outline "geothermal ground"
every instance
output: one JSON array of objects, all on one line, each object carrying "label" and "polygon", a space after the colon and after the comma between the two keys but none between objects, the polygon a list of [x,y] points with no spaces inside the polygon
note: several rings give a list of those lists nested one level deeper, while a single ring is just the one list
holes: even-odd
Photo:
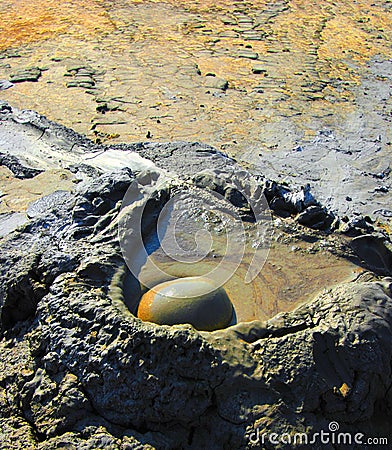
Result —
[{"label": "geothermal ground", "polygon": [[[0,449],[241,449],[310,448],[287,442],[289,436],[339,429],[352,435],[363,432],[364,442],[347,447],[331,442],[312,448],[366,448],[366,438],[385,439],[378,448],[390,448],[392,403],[392,223],[391,153],[392,149],[392,26],[390,1],[264,1],[244,2],[107,0],[52,1],[5,0],[0,5]],[[182,277],[207,276],[217,264],[232,275],[221,283],[235,312],[227,328],[212,324],[208,308],[197,310],[195,324],[159,325],[137,319],[138,304],[148,288]],[[190,264],[170,255],[172,224],[180,224],[176,237],[188,248],[196,248],[196,260]],[[227,258],[230,243],[235,250],[242,244],[243,256],[238,264]],[[276,444],[267,439],[271,432],[287,438]],[[150,290],[147,318],[156,294]],[[140,225],[141,238],[135,242],[135,231]],[[251,267],[255,277],[245,282]],[[163,305],[164,313],[178,310]]]}]

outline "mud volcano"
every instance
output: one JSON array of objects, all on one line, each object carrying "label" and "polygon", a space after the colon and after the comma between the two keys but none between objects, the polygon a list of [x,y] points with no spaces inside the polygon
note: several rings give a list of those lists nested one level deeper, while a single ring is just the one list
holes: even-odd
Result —
[{"label": "mud volcano", "polygon": [[[133,183],[124,198],[119,223],[119,235],[123,256],[130,270],[117,285],[130,312],[145,320],[160,324],[189,323],[202,330],[216,329],[237,323],[268,319],[281,312],[292,310],[299,304],[307,301],[324,288],[353,278],[358,270],[358,266],[333,254],[314,251],[312,244],[299,239],[292,247],[273,239],[274,227],[270,213],[260,208],[260,191],[255,184],[251,189],[249,178],[242,186],[236,173],[217,173],[207,171],[198,176],[198,180],[214,177],[216,190],[230,192],[227,196],[186,183],[173,183],[173,178],[157,173],[152,178],[144,175],[136,177],[145,184]],[[193,280],[207,278],[225,290],[234,308],[234,317],[218,321],[216,326],[201,327],[178,311],[174,320],[166,318],[162,321],[145,309],[140,315],[139,300],[144,296],[143,306],[150,305],[154,298],[157,286],[168,281],[181,288],[181,280],[189,277]],[[251,206],[243,204],[246,196],[259,207],[259,221],[251,216]],[[174,303],[179,309],[184,302],[180,302],[181,293],[177,290]],[[195,282],[190,282],[187,287],[196,286]]]},{"label": "mud volcano", "polygon": [[[354,280],[343,282],[340,268],[353,269],[343,256],[365,266],[353,253],[363,244],[362,258],[369,254],[369,233],[377,237],[378,266],[382,263],[383,274],[391,274],[388,235],[375,225],[346,219],[343,230],[368,236],[352,245],[332,213],[302,192],[245,171],[213,148],[197,144],[139,144],[117,147],[94,146],[90,141],[32,112],[19,113],[3,103],[0,107],[0,147],[18,159],[5,158],[3,164],[23,179],[27,167],[45,171],[35,177],[53,176],[48,169],[62,161],[63,168],[74,175],[72,187],[36,198],[27,210],[7,211],[7,225],[0,240],[1,253],[0,316],[0,434],[2,448],[49,450],[54,448],[161,449],[248,449],[256,447],[249,441],[256,431],[289,435],[327,431],[331,421],[338,422],[341,432],[389,437],[392,404],[392,279],[380,277],[380,271],[364,272],[358,264]],[[217,190],[226,198],[224,212],[235,211],[245,225],[245,242],[233,238],[232,245],[245,243],[244,259],[233,274],[230,260],[226,260],[219,278],[238,315],[236,324],[216,331],[198,331],[191,324],[160,325],[136,318],[137,305],[146,301],[145,292],[165,282],[160,294],[176,279],[204,275],[223,260],[219,238],[210,242],[205,231],[211,230],[211,237],[222,237],[221,227],[226,218],[202,213],[193,200],[186,205],[184,223],[202,225],[188,242],[188,233],[178,233],[180,246],[165,246],[175,206],[169,207],[177,192],[184,193],[184,202],[195,185],[205,193],[204,200]],[[253,258],[246,254],[255,242],[263,248],[263,240],[251,232],[256,224],[245,201],[236,192],[236,177],[250,188],[247,198],[255,202],[263,192],[273,210],[273,226],[276,231],[264,270],[246,286],[243,282]],[[230,304],[220,290],[217,298],[228,314]],[[172,180],[161,188],[156,182],[163,173]],[[203,259],[188,264],[188,250]],[[153,152],[156,164],[141,157]],[[124,196],[133,185],[132,198],[124,202]],[[237,220],[227,223],[235,236]],[[154,226],[163,211],[162,227]],[[133,287],[130,272],[140,285]],[[225,271],[234,276],[226,281]],[[256,316],[261,309],[264,319]],[[139,231],[141,239],[133,239]]]}]

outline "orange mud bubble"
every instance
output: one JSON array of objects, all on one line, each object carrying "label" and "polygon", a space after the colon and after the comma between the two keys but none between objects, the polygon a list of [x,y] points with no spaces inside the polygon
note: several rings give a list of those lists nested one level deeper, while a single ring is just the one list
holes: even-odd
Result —
[{"label": "orange mud bubble", "polygon": [[227,294],[223,288],[215,285],[210,279],[202,277],[186,277],[165,282],[155,286],[153,290],[148,291],[141,299],[138,309],[138,317],[143,320],[163,325],[171,325],[189,323],[199,330],[208,331],[224,328],[228,326],[233,317],[233,306]]}]

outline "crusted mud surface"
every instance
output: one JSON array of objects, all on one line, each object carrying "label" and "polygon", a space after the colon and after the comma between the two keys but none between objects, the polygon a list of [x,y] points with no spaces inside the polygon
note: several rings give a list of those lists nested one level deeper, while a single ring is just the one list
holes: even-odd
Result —
[{"label": "crusted mud surface", "polygon": [[362,214],[367,210],[384,222],[392,217],[390,188],[391,116],[392,106],[390,92],[392,79],[390,2],[363,0],[354,3],[309,1],[203,2],[81,0],[74,2],[7,0],[0,8],[0,98],[20,108],[34,109],[100,143],[195,141],[206,143],[231,155],[243,166],[297,186],[309,183],[322,203],[342,216],[352,211]]}]

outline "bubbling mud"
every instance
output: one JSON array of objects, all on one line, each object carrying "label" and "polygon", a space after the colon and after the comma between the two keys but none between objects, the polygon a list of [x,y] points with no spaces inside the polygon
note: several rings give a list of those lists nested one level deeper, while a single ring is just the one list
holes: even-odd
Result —
[{"label": "bubbling mud", "polygon": [[[334,255],[322,247],[315,249],[314,243],[288,236],[284,239],[272,238],[274,232],[272,220],[253,223],[238,220],[227,201],[203,190],[189,190],[167,197],[160,190],[165,184],[139,186],[136,182],[124,197],[121,225],[119,234],[124,258],[129,270],[122,279],[122,301],[131,313],[146,321],[169,325],[183,323],[190,323],[199,329],[208,331],[223,328],[239,322],[249,322],[255,320],[266,320],[281,312],[290,311],[300,304],[308,301],[322,289],[353,278],[359,267],[345,259]],[[214,309],[218,297],[218,304],[227,306]],[[142,236],[141,229],[150,231]],[[200,288],[202,284],[209,292]],[[232,318],[229,310],[234,312]]]},{"label": "bubbling mud", "polygon": [[[360,270],[358,266],[344,258],[332,254],[324,250],[313,252],[313,244],[303,241],[295,241],[292,246],[277,242],[273,243],[267,260],[261,272],[251,283],[244,283],[244,279],[249,263],[252,258],[252,249],[248,247],[241,263],[227,282],[222,286],[233,305],[234,314],[232,319],[228,325],[241,322],[250,322],[254,320],[267,320],[279,313],[293,310],[300,304],[307,302],[319,292],[334,285],[354,278]],[[203,274],[210,271],[219,256],[218,249],[197,264],[185,266],[178,262],[170,260],[158,249],[149,255],[149,259],[141,270],[142,276],[150,287],[143,286],[130,272],[126,272],[121,285],[124,303],[132,314],[138,315],[139,302],[150,292],[154,292],[163,283],[180,280],[190,277],[199,277]],[[148,279],[152,262],[159,265],[166,272],[166,276],[159,278]],[[145,319],[139,312],[139,318]],[[187,321],[182,323],[191,323]]]},{"label": "bubbling mud", "polygon": [[186,323],[193,325],[196,329],[204,331],[212,331],[226,327],[231,323],[233,316],[233,306],[224,288],[215,286],[214,281],[203,277],[186,277],[159,284],[142,296],[138,309],[138,317],[143,320],[163,325],[172,325]]}]

